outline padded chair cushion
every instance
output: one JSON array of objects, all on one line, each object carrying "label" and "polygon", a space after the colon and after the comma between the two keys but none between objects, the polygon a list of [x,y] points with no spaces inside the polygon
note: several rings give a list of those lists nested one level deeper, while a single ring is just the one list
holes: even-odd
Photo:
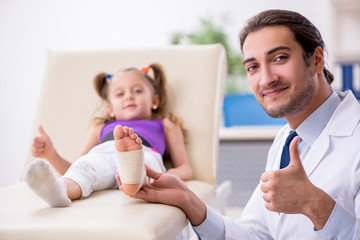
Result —
[{"label": "padded chair cushion", "polygon": [[[119,239],[134,240],[161,239],[166,240],[173,239],[188,223],[184,213],[178,208],[160,204],[150,203],[137,199],[129,197],[119,190],[110,190],[95,192],[87,198],[77,201],[73,201],[70,207],[62,208],[50,208],[47,204],[31,191],[25,182],[23,182],[7,187],[0,189],[0,240],[11,239],[28,240],[51,239],[68,240],[77,239],[96,240]],[[192,190],[202,199],[206,202],[208,202],[215,197],[215,186],[199,181],[190,181],[186,185]]]}]

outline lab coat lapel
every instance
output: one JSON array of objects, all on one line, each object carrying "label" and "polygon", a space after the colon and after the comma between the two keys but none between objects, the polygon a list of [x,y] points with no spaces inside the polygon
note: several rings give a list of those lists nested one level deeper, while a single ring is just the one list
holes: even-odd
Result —
[{"label": "lab coat lapel", "polygon": [[314,143],[310,150],[303,161],[302,161],[304,169],[307,174],[309,178],[313,172],[319,164],[320,164],[329,148],[330,136],[329,136],[327,127],[325,127],[325,128],[322,132],[318,138]]},{"label": "lab coat lapel", "polygon": [[333,136],[343,137],[352,135],[360,118],[360,106],[358,102],[352,93],[349,91],[345,93],[339,93],[340,97],[343,99],[326,126],[323,130],[320,135],[311,148],[311,149],[303,161],[302,160],[305,171],[309,177],[320,163],[325,159],[326,153],[329,149],[331,138]]}]

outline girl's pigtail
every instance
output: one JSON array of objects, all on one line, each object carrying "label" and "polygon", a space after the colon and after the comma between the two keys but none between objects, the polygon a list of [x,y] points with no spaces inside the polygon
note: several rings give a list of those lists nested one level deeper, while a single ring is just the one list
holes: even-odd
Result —
[{"label": "girl's pigtail", "polygon": [[155,93],[159,95],[160,102],[158,108],[154,111],[163,117],[166,111],[167,98],[166,87],[166,78],[165,73],[161,65],[156,63],[154,63],[148,66],[153,70],[154,77],[153,80],[155,91]]},{"label": "girl's pigtail", "polygon": [[[102,103],[107,103],[108,101],[108,94],[109,82],[112,76],[104,72],[100,72],[102,73],[97,74],[94,79],[93,82],[94,87],[99,97],[105,102]],[[112,121],[116,118],[110,116],[107,112],[103,114],[105,115],[101,116],[94,117],[94,121],[95,125],[100,124],[104,124],[110,121]],[[96,112],[103,108],[103,105],[100,105]]]},{"label": "girl's pigtail", "polygon": [[93,83],[95,89],[100,98],[106,101],[108,101],[107,97],[108,93],[108,81],[111,76],[104,72],[101,72],[95,76]]}]

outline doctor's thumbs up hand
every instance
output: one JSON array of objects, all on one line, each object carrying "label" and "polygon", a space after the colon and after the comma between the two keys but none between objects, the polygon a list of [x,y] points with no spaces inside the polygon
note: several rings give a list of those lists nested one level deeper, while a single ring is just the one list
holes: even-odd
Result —
[{"label": "doctor's thumbs up hand", "polygon": [[309,201],[312,197],[312,190],[314,187],[309,180],[303,167],[299,154],[298,148],[299,136],[296,136],[290,144],[290,162],[287,167],[279,170],[269,171],[262,174],[261,179],[262,182],[261,189],[265,203],[266,208],[270,211],[288,213],[304,213],[304,207],[308,205]]},{"label": "doctor's thumbs up hand", "polygon": [[289,148],[290,156],[290,162],[288,166],[282,169],[263,173],[261,177],[261,191],[264,193],[263,198],[265,201],[265,206],[268,210],[281,213],[292,214],[302,214],[308,217],[313,223],[315,228],[318,230],[322,229],[326,223],[335,205],[335,201],[322,190],[313,185],[308,178],[303,166],[299,155],[298,144],[300,137],[296,136],[292,141]]}]

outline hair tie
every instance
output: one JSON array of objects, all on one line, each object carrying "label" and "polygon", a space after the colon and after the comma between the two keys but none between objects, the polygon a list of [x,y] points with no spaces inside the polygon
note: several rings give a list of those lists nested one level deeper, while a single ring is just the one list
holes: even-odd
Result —
[{"label": "hair tie", "polygon": [[106,77],[107,79],[111,79],[112,78],[112,74],[107,74]]},{"label": "hair tie", "polygon": [[145,66],[147,67],[143,67],[142,66],[141,71],[147,74],[150,68],[150,66]]}]

